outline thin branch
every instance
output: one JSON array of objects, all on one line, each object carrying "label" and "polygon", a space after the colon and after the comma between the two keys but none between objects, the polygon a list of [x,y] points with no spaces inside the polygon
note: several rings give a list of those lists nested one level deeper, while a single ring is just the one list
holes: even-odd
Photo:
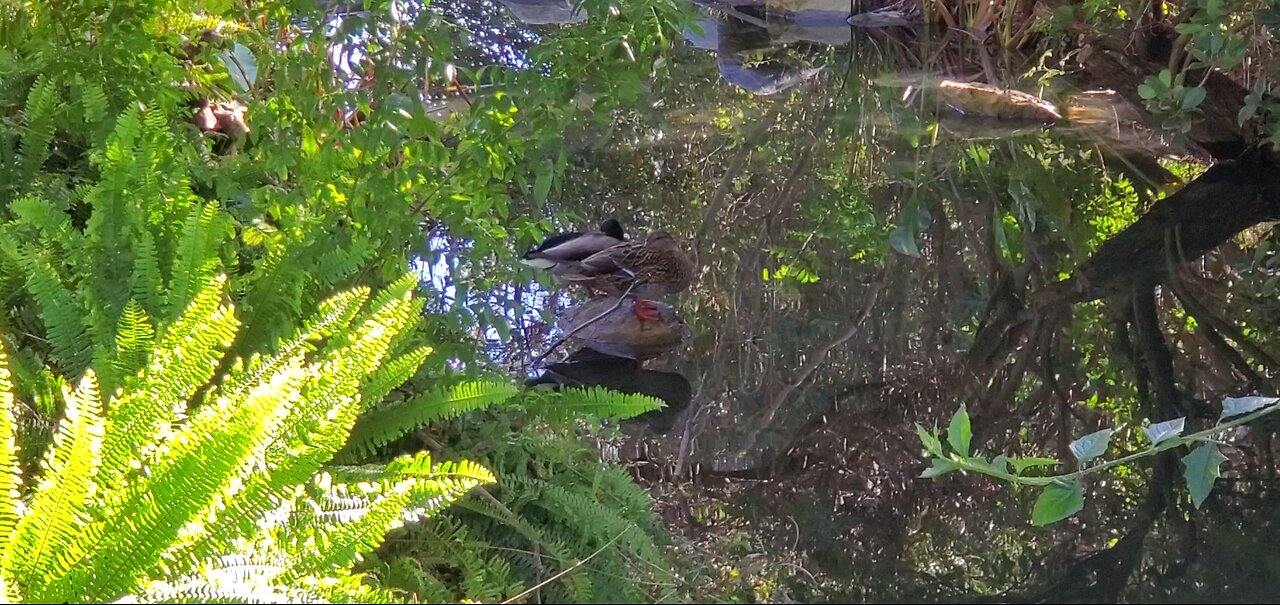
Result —
[{"label": "thin branch", "polygon": [[530,362],[529,367],[534,367],[538,364],[575,334],[605,317],[619,308],[636,285],[634,280],[614,305],[610,308],[571,330],[552,344],[546,351]]}]

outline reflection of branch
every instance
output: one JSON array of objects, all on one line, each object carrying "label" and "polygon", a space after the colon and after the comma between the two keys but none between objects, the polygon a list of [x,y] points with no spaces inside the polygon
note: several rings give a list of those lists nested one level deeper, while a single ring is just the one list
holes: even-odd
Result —
[{"label": "reflection of branch", "polygon": [[795,380],[783,388],[772,398],[759,423],[747,437],[739,451],[739,458],[753,448],[758,434],[771,423],[793,392],[806,381],[825,361],[828,353],[853,337],[870,314],[884,286],[884,278],[882,274],[871,286],[870,291],[860,312],[846,330],[831,340],[817,347],[807,355],[808,361],[798,370]]},{"label": "reflection of branch", "polygon": [[575,334],[607,316],[619,308],[636,285],[637,284],[633,281],[612,307],[571,330],[556,341],[543,353],[530,362],[529,367],[534,367]]}]

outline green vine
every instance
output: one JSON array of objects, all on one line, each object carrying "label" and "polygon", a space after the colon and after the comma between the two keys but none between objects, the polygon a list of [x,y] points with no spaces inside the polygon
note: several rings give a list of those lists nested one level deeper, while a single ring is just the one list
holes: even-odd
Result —
[{"label": "green vine", "polygon": [[1143,431],[1150,445],[1147,449],[1104,462],[1089,463],[1106,452],[1113,429],[1103,429],[1080,438],[1069,445],[1080,469],[1066,474],[1036,476],[1023,474],[1030,469],[1056,466],[1062,463],[1054,458],[997,456],[992,459],[970,453],[972,433],[969,415],[963,405],[952,418],[946,436],[950,452],[945,450],[937,428],[930,431],[917,423],[917,432],[932,464],[920,477],[932,478],[956,471],[971,471],[995,477],[1011,484],[1044,487],[1033,509],[1032,522],[1037,525],[1047,525],[1072,516],[1083,508],[1083,494],[1081,482],[1083,478],[1169,450],[1198,443],[1198,447],[1182,458],[1184,474],[1193,503],[1198,509],[1208,497],[1216,480],[1220,475],[1220,465],[1227,460],[1218,447],[1223,444],[1214,437],[1224,432],[1280,410],[1280,397],[1254,397],[1225,398],[1221,416],[1213,427],[1183,436],[1185,417],[1148,426]]}]

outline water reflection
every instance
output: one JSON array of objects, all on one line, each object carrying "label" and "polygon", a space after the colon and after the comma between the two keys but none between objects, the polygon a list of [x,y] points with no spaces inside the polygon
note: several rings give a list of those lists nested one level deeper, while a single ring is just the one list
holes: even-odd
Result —
[{"label": "water reflection", "polygon": [[[1248,574],[1223,567],[1244,540],[1276,533],[1277,522],[1266,515],[1270,453],[1239,454],[1221,500],[1226,520],[1205,521],[1173,496],[1171,479],[1146,466],[1089,487],[1089,505],[1073,522],[1045,530],[1026,523],[1032,499],[970,476],[923,482],[915,423],[942,424],[962,402],[980,418],[990,452],[1018,451],[1069,459],[1073,437],[1119,423],[1137,427],[1154,418],[1149,368],[1156,367],[1133,326],[1178,327],[1168,361],[1187,398],[1202,402],[1250,388],[1215,351],[1212,334],[1191,323],[1173,298],[1162,291],[1140,303],[1148,324],[1134,322],[1135,305],[1083,304],[1055,316],[1036,316],[1027,294],[1051,286],[1142,215],[1170,181],[1195,177],[1196,165],[1166,159],[1171,140],[1119,94],[1089,92],[1089,82],[1049,76],[1070,66],[931,38],[924,32],[904,46],[858,47],[849,18],[892,10],[799,11],[782,18],[773,3],[717,3],[686,36],[699,50],[679,55],[668,80],[654,78],[649,112],[619,116],[607,127],[564,133],[581,149],[558,196],[524,209],[570,222],[572,217],[627,216],[629,231],[670,230],[696,247],[702,274],[685,299],[662,302],[656,331],[646,332],[633,304],[556,289],[549,295],[530,281],[498,295],[543,319],[508,341],[510,368],[520,369],[565,334],[573,352],[529,382],[536,385],[601,386],[658,396],[668,404],[636,463],[662,468],[653,486],[678,520],[693,517],[684,489],[698,505],[731,507],[770,562],[782,551],[819,580],[791,577],[821,598],[951,600],[979,595],[1013,601],[1068,596],[1074,600],[1158,599],[1176,592],[1224,597],[1209,585],[1249,586]],[[1244,256],[1233,250],[1181,272],[1195,295],[1226,306],[1226,280]],[[707,536],[706,550],[722,548],[696,519],[683,526],[688,536]],[[800,93],[765,99],[738,90],[770,95],[808,82]],[[1047,101],[1060,119],[1026,114]],[[1222,526],[1210,539],[1196,532]]]}]

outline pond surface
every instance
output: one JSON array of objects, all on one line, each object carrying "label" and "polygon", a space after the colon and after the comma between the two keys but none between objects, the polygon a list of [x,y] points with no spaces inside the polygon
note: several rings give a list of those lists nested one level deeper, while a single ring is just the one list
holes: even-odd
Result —
[{"label": "pond surface", "polygon": [[[1072,459],[1068,443],[1099,428],[1122,427],[1112,442],[1134,450],[1144,422],[1153,419],[1131,360],[1117,344],[1115,301],[1084,302],[1053,322],[1023,321],[996,337],[981,329],[1019,314],[1021,293],[1059,281],[1162,197],[1203,172],[1205,158],[1179,144],[1118,95],[1097,91],[1061,53],[997,54],[964,35],[930,32],[901,3],[822,0],[735,3],[706,0],[670,64],[655,66],[647,113],[609,116],[577,145],[563,184],[544,204],[529,206],[563,230],[587,230],[614,216],[632,238],[669,230],[697,262],[697,280],[687,292],[666,297],[688,336],[643,362],[595,358],[596,365],[563,365],[580,341],[538,359],[567,330],[555,320],[586,297],[539,272],[488,298],[509,325],[482,330],[498,363],[520,376],[649,392],[666,398],[669,410],[625,427],[629,438],[612,452],[653,490],[665,518],[684,541],[738,564],[744,576],[774,582],[757,600],[987,601],[1253,601],[1274,599],[1280,568],[1269,431],[1238,441],[1216,498],[1198,513],[1185,501],[1185,487],[1155,478],[1154,466],[1140,464],[1087,483],[1085,510],[1065,522],[1042,528],[1029,521],[1034,495],[977,475],[918,478],[926,463],[914,425],[941,426],[965,403],[990,452]],[[435,3],[475,31],[475,60],[520,66],[537,37],[583,21],[569,1],[504,0],[503,4]],[[1271,252],[1232,244],[1185,267],[1184,286],[1226,317],[1251,317],[1253,336],[1267,343],[1276,307],[1263,297],[1266,275],[1249,268]],[[1186,396],[1203,402],[1246,393],[1248,385],[1163,289],[1155,300]],[[972,82],[1020,92],[1033,98],[1015,108],[961,86]],[[1144,516],[1166,494],[1180,500]],[[448,273],[446,253],[427,272]]]}]

